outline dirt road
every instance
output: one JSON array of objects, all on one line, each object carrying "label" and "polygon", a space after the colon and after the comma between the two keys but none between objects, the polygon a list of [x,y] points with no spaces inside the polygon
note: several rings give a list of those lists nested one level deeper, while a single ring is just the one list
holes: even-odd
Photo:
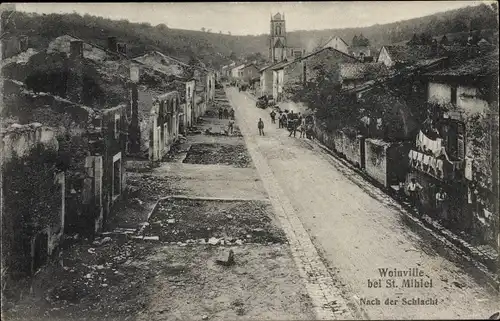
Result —
[{"label": "dirt road", "polygon": [[[270,122],[270,111],[257,108],[253,99],[248,94],[239,92],[233,88],[226,88],[228,97],[236,111],[237,122],[243,134],[256,167],[264,183],[272,181],[278,184],[272,189],[272,184],[265,184],[271,197],[278,192],[274,206],[285,208],[284,203],[293,205],[285,211],[289,219],[299,219],[323,257],[333,278],[346,300],[353,302],[365,312],[365,316],[374,319],[401,319],[486,318],[498,309],[499,295],[485,286],[479,285],[462,264],[460,258],[452,253],[440,253],[443,246],[430,236],[418,230],[413,230],[407,226],[400,211],[391,204],[391,200],[367,183],[360,183],[354,173],[317,147],[304,139],[289,137],[287,131]],[[394,277],[382,276],[384,269],[408,271],[417,276]],[[260,117],[265,121],[265,136],[259,136],[257,122]]]}]

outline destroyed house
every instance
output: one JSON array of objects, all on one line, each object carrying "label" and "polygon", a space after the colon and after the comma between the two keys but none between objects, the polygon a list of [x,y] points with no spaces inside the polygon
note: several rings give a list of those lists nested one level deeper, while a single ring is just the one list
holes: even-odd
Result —
[{"label": "destroyed house", "polygon": [[[101,230],[112,207],[120,200],[124,185],[125,168],[122,159],[125,155],[128,136],[128,125],[127,112],[130,108],[128,83],[129,73],[128,67],[119,61],[106,59],[107,52],[69,36],[62,36],[50,43],[48,49],[29,58],[25,84],[18,81],[20,94],[11,96],[11,103],[27,107],[17,109],[18,117],[31,121],[36,121],[56,128],[61,142],[61,149],[65,156],[65,161],[68,165],[67,198],[68,208],[74,208],[70,213],[77,215],[65,221],[68,225],[72,225],[70,229],[79,230],[83,228],[93,230]],[[77,214],[82,208],[82,202],[86,202],[93,206],[92,214]],[[93,224],[82,225],[88,215]],[[93,195],[90,199],[80,197],[84,195]]]},{"label": "destroyed house", "polygon": [[327,74],[340,82],[340,64],[352,62],[357,62],[357,59],[343,52],[330,47],[325,47],[300,59],[289,62],[282,62],[270,68],[273,70],[273,98],[278,101],[282,100],[286,92],[298,86],[302,86],[307,82],[315,79],[321,69]]},{"label": "destroyed house", "polygon": [[178,92],[174,91],[169,93],[157,96],[149,109],[144,109],[139,112],[143,114],[144,120],[140,122],[141,130],[141,150],[148,149],[148,159],[155,161],[160,160],[169,152],[172,145],[178,137],[179,133],[179,123],[183,115],[180,115],[181,106],[180,101],[180,96]]},{"label": "destroyed house", "polygon": [[[154,52],[146,55],[134,58],[134,61],[142,63],[139,85],[139,114],[141,126],[141,131],[146,130],[143,122],[148,121],[153,101],[160,95],[166,94],[176,91],[179,99],[177,129],[175,129],[178,133],[185,134],[185,130],[193,125],[198,117],[195,104],[197,93],[195,87],[195,83],[194,79],[189,77],[192,73],[192,68],[188,65],[174,58],[166,56],[158,52]],[[204,88],[197,94],[205,97]],[[156,78],[152,78],[151,70],[154,70]],[[157,155],[157,152],[150,152],[149,155]],[[148,138],[142,137],[145,133],[141,134],[143,141]],[[150,144],[142,144],[143,148]],[[159,86],[160,82],[165,85]],[[148,71],[145,67],[149,67]],[[160,75],[162,79],[159,79]]]},{"label": "destroyed house", "polygon": [[[62,229],[67,233],[86,234],[101,230],[106,221],[113,206],[119,201],[125,187],[125,168],[122,159],[127,139],[126,115],[124,105],[102,110],[96,110],[49,93],[35,93],[25,87],[23,83],[12,80],[4,79],[4,86],[9,88],[4,117],[16,118],[22,123],[37,122],[51,128],[58,147],[57,162],[65,173],[64,194],[64,215],[62,219]],[[52,249],[55,235],[52,228],[45,235],[49,242],[48,249]]]},{"label": "destroyed house", "polygon": [[370,80],[377,79],[384,77],[389,75],[389,71],[384,64],[380,63],[346,63],[340,65],[340,80],[342,84],[342,88],[347,89],[354,88]]},{"label": "destroyed house", "polygon": [[38,123],[32,123],[21,125],[16,123],[2,128],[0,133],[1,141],[2,188],[0,189],[2,224],[2,271],[8,271],[11,278],[15,279],[34,274],[57,253],[64,233],[65,207],[65,170],[58,160],[59,144],[53,129]]},{"label": "destroyed house", "polygon": [[[458,222],[463,230],[474,234],[481,243],[495,245],[498,235],[493,216],[498,214],[495,202],[496,196],[494,179],[498,181],[498,176],[494,177],[494,168],[498,166],[498,91],[498,49],[483,55],[451,64],[448,68],[433,71],[423,74],[427,81],[427,100],[434,108],[429,120],[424,122],[419,133],[414,138],[415,143],[408,157],[414,176],[427,185],[441,186],[454,200],[450,210],[450,220]],[[426,206],[432,207],[432,196],[436,191],[430,187]]]}]

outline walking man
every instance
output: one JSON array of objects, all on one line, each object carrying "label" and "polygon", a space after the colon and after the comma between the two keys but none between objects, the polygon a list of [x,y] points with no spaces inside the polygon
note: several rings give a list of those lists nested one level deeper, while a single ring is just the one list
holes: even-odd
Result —
[{"label": "walking man", "polygon": [[258,127],[259,131],[259,135],[265,136],[264,135],[264,123],[261,118],[259,118]]},{"label": "walking man", "polygon": [[234,121],[230,120],[228,124],[228,130],[231,135],[233,134],[234,125]]}]

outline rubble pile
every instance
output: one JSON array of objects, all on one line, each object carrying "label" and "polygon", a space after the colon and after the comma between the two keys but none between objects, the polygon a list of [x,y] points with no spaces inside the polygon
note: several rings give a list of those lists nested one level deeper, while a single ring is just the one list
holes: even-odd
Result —
[{"label": "rubble pile", "polygon": [[265,244],[286,242],[286,238],[283,232],[273,224],[269,216],[270,204],[254,201],[220,201],[177,199],[168,199],[160,203],[150,219],[149,225],[144,228],[143,235],[158,236],[160,241],[183,246],[196,244],[217,245],[241,245],[245,243],[256,243]]},{"label": "rubble pile", "polygon": [[185,163],[198,164],[210,164],[231,165],[237,167],[243,168],[252,166],[251,158],[245,146],[243,145],[219,144],[193,144],[183,162]]},{"label": "rubble pile", "polygon": [[[137,244],[130,241],[122,244],[109,237],[97,238],[94,242],[71,247],[64,255],[64,259],[50,269],[43,270],[37,276],[33,288],[44,289],[44,292],[31,298],[37,302],[26,301],[11,312],[22,319],[23,313],[33,313],[33,309],[37,309],[39,316],[43,315],[49,319],[55,319],[59,317],[79,319],[83,314],[87,320],[100,320],[112,317],[124,319],[145,309],[148,301],[147,290],[149,280],[157,273],[153,267],[145,269],[136,267],[132,262],[144,260],[151,252],[147,244]],[[23,308],[24,303],[27,307]]]},{"label": "rubble pile", "polygon": [[177,185],[176,182],[180,181],[181,177],[161,177],[145,174],[139,175],[141,176],[136,175],[127,177],[127,184],[134,187],[138,189],[138,193],[139,199],[143,201],[148,200],[156,200],[160,197],[171,194],[182,194],[183,191],[174,187]]}]

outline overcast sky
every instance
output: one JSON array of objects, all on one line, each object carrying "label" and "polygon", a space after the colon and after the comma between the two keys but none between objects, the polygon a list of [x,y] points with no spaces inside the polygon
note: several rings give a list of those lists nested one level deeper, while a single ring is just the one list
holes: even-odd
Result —
[{"label": "overcast sky", "polygon": [[241,2],[221,3],[223,2],[205,3],[118,3],[16,3],[16,10],[40,13],[70,13],[74,11],[82,15],[86,13],[113,19],[127,19],[133,22],[148,22],[154,25],[163,23],[172,28],[199,30],[203,27],[212,31],[225,33],[229,31],[234,35],[261,34],[269,32],[269,21],[271,13],[281,12],[285,13],[287,31],[356,27],[369,26],[375,24],[381,24],[423,16],[452,9],[480,4],[480,1],[382,1],[350,2],[263,2],[257,3]]}]

